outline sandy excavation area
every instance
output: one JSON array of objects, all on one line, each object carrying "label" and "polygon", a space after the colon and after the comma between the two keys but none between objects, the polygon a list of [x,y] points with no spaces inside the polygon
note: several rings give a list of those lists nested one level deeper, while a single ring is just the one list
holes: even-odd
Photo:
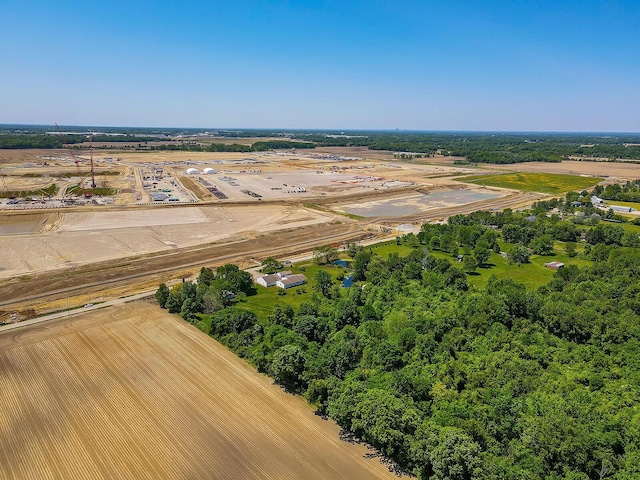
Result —
[{"label": "sandy excavation area", "polygon": [[251,238],[264,233],[329,222],[334,219],[334,215],[293,205],[264,204],[260,205],[235,206],[209,205],[141,209],[81,211],[70,212],[30,214],[20,224],[21,216],[5,217],[5,223],[0,223],[0,230],[6,233],[0,236],[0,278],[8,278],[21,275],[109,260],[223,241]]},{"label": "sandy excavation area", "polygon": [[337,424],[319,419],[302,399],[286,394],[268,379],[202,332],[150,303],[135,302],[0,334],[0,479],[134,478],[139,479],[350,479],[396,478],[377,458],[364,458],[368,448],[339,440]]}]

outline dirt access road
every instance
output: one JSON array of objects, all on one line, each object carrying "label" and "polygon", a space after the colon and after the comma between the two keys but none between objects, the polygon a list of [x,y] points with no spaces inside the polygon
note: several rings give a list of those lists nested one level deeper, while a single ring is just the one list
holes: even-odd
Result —
[{"label": "dirt access road", "polygon": [[341,441],[337,424],[319,419],[301,398],[289,395],[210,337],[151,303],[134,302],[0,334],[0,479],[134,478],[139,479],[189,478],[242,479],[386,479],[396,478],[377,458],[365,458],[367,447]]}]

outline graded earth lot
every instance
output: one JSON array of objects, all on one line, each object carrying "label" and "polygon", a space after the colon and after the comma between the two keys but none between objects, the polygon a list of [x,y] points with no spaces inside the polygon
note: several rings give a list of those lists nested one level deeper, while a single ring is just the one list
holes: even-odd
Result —
[{"label": "graded earth lot", "polygon": [[[375,236],[395,235],[397,226],[411,224],[416,228],[425,221],[442,221],[451,215],[484,209],[489,210],[526,207],[545,195],[493,187],[487,188],[458,181],[461,177],[485,172],[518,171],[564,171],[575,174],[624,174],[625,178],[640,178],[639,165],[585,162],[476,166],[457,166],[452,158],[437,157],[400,160],[391,152],[331,147],[306,151],[234,153],[94,150],[98,185],[115,188],[118,194],[87,198],[69,193],[81,180],[87,189],[87,152],[81,152],[82,168],[78,168],[64,150],[3,151],[0,163],[9,189],[31,181],[33,189],[53,181],[59,189],[53,198],[20,198],[18,205],[0,200],[0,314],[17,313],[20,320],[47,311],[74,307],[119,294],[142,292],[153,284],[192,275],[203,265],[212,266],[234,261],[245,266],[255,265],[267,256],[306,254],[318,245],[341,244]],[[159,202],[151,199],[155,194],[165,198]],[[599,178],[585,180],[595,185]],[[186,173],[191,167],[199,173]]]},{"label": "graded earth lot", "polygon": [[133,303],[0,334],[0,479],[133,478],[137,479],[194,478],[231,479],[355,479],[396,478],[378,459],[364,459],[367,447],[339,440],[337,424],[318,418],[304,401],[283,391],[208,336],[151,303]]},{"label": "graded earth lot", "polygon": [[[262,233],[323,223],[333,220],[333,216],[321,212],[300,207],[283,205],[239,206],[207,205],[126,210],[75,212],[64,212],[53,214],[32,214],[12,217],[15,223],[9,223],[10,216],[0,228],[0,279],[21,275],[150,253],[188,247],[230,239],[241,234],[243,239]],[[38,221],[41,226],[40,231],[33,232]]]}]

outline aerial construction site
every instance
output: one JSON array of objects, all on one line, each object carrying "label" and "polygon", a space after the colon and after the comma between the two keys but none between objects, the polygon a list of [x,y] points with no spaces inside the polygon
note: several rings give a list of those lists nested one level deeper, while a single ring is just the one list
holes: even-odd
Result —
[{"label": "aerial construction site", "polygon": [[202,265],[215,265],[232,261],[246,267],[258,264],[264,257],[309,253],[314,246],[389,237],[419,228],[421,222],[445,220],[449,215],[481,209],[517,208],[531,203],[541,195],[465,183],[456,179],[479,169],[455,166],[446,156],[419,163],[397,162],[391,153],[377,152],[371,156],[359,149],[329,147],[308,152],[213,153],[205,152],[116,152],[88,149],[74,153],[70,150],[33,150],[5,151],[1,160],[3,197],[0,201],[0,304],[1,311],[15,313],[22,319],[51,310],[80,306],[98,298],[104,300],[125,292],[143,291],[162,281],[189,276]]}]

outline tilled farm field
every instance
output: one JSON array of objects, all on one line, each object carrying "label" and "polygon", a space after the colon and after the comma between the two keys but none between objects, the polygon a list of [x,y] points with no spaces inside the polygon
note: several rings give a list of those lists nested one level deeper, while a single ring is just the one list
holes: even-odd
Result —
[{"label": "tilled farm field", "polygon": [[214,340],[149,302],[123,305],[0,335],[0,479],[134,478],[139,479],[352,479],[397,478],[377,459],[365,458],[366,446],[340,441],[336,424],[316,417],[303,400],[285,393]]}]

